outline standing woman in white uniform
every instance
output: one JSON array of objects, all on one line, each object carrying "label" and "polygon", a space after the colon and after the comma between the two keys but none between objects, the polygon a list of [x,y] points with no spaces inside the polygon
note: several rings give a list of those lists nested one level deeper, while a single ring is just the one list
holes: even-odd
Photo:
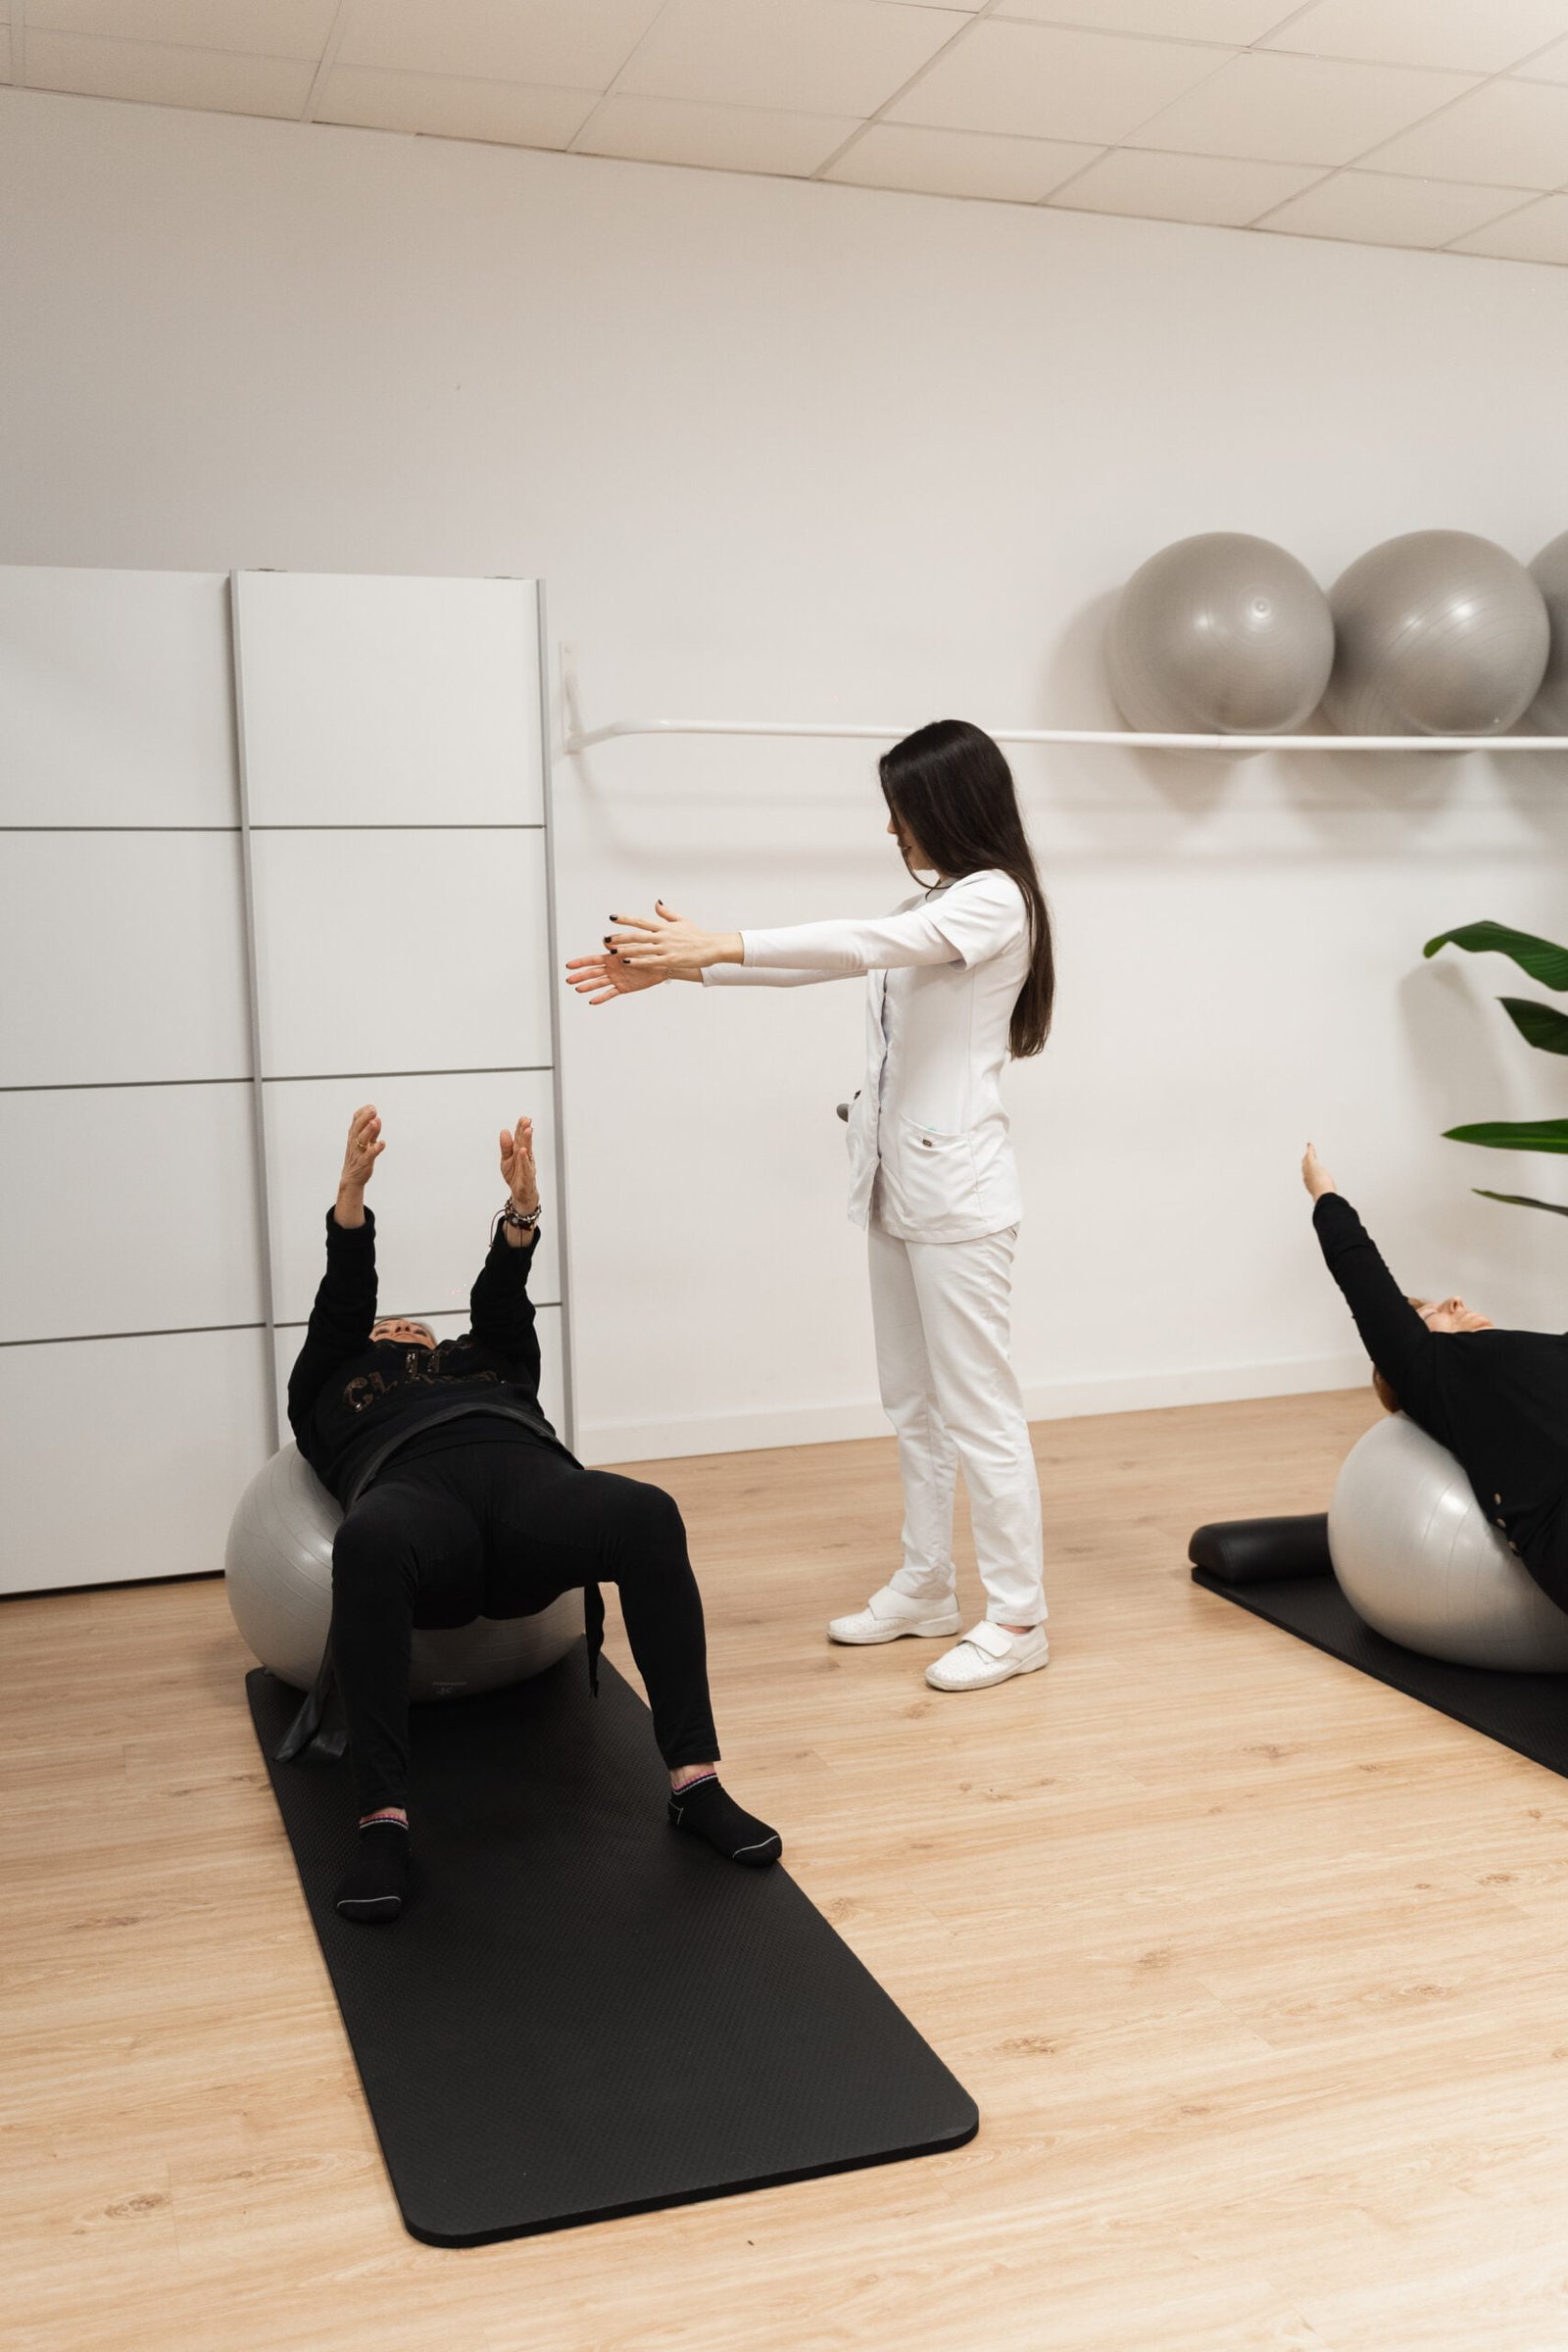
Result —
[{"label": "standing woman in white uniform", "polygon": [[861,1610],[830,1622],[831,1639],[856,1644],[960,1633],[952,1540],[956,1470],[964,1467],[978,1564],[988,1596],[986,1616],[926,1671],[938,1690],[979,1690],[1048,1663],[1039,1485],[1009,1344],[1010,1272],[1020,1213],[1015,1164],[999,1084],[1005,1059],[1038,1054],[1048,1038],[1054,990],[1051,924],[1004,756],[989,736],[966,722],[944,720],[920,729],[882,758],[879,771],[893,832],[911,875],[935,870],[937,880],[887,917],[711,933],[660,907],[653,919],[620,918],[601,953],[568,965],[572,985],[596,1004],[669,979],[786,987],[868,973],[866,1074],[850,1113],[851,1218],[866,1228],[881,1397],[897,1435],[906,1507],[902,1565]]}]

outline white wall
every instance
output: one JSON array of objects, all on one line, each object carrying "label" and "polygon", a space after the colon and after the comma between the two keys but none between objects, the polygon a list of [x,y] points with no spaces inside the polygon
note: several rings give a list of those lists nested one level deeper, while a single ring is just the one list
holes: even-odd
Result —
[{"label": "white wall", "polygon": [[[1568,368],[1568,273],[1541,269],[8,94],[0,98],[0,315],[27,325],[0,345],[0,558],[13,563],[537,574],[549,583],[553,631],[576,644],[590,719],[647,711],[1095,724],[1108,718],[1098,655],[1107,599],[1144,555],[1189,530],[1235,526],[1281,539],[1325,578],[1388,533],[1437,522],[1484,531],[1527,558],[1568,522],[1560,388]],[[1547,1192],[1551,1165],[1466,1152],[1436,1138],[1460,1117],[1560,1110],[1563,1087],[1488,1003],[1512,968],[1419,963],[1427,933],[1486,913],[1563,934],[1568,793],[1543,760],[1210,762],[1028,753],[1017,765],[1061,929],[1059,1034],[1010,1084],[1030,1213],[1020,1266],[1018,1360],[1038,1412],[1329,1385],[1356,1372],[1343,1315],[1316,1264],[1293,1162],[1310,1131],[1414,1284],[1457,1282],[1506,1315],[1550,1320],[1565,1289],[1562,1227],[1472,1200],[1471,1182]],[[851,988],[724,1003],[688,991],[567,1017],[567,1083],[581,1407],[597,1459],[876,1428],[858,1242],[842,1220],[842,1135],[830,1107],[856,1079],[859,1005]],[[627,743],[559,772],[564,929],[584,943],[656,893],[715,923],[770,922],[887,904],[900,895],[864,746]]]}]

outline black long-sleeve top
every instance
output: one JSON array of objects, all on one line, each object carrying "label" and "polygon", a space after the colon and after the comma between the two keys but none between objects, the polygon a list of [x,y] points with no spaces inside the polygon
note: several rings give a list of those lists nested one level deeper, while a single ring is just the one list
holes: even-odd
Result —
[{"label": "black long-sleeve top", "polygon": [[513,1248],[499,1228],[470,1294],[470,1331],[432,1349],[370,1342],[377,1300],[373,1213],[367,1209],[363,1226],[344,1229],[327,1213],[327,1262],[288,1388],[288,1416],[302,1454],[345,1506],[368,1485],[387,1459],[416,1440],[430,1444],[436,1427],[484,1415],[464,1437],[489,1434],[537,1443],[565,1453],[539,1405],[540,1352],[528,1281],[535,1246]]},{"label": "black long-sleeve top", "polygon": [[1489,1520],[1501,1527],[1528,1563],[1557,1539],[1568,1490],[1568,1335],[1522,1330],[1433,1333],[1399,1289],[1350,1204],[1336,1193],[1325,1193],[1314,1205],[1314,1224],[1327,1265],[1345,1297],[1370,1357],[1396,1395],[1401,1409],[1458,1458]]}]

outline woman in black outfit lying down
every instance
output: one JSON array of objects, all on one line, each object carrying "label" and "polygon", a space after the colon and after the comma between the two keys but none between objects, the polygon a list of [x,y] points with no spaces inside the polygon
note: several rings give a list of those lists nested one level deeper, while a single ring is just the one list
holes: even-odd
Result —
[{"label": "woman in black outfit lying down", "polygon": [[1314,1201],[1314,1224],[1326,1262],[1348,1304],[1374,1367],[1374,1386],[1388,1410],[1401,1410],[1458,1458],[1484,1510],[1550,1599],[1568,1611],[1568,1335],[1497,1328],[1455,1296],[1435,1302],[1408,1298],[1401,1293],[1352,1208],[1342,1197],[1309,1144],[1302,1164],[1303,1181]]},{"label": "woman in black outfit lying down", "polygon": [[527,1283],[540,1211],[530,1120],[500,1136],[508,1198],[470,1299],[471,1330],[440,1346],[422,1323],[377,1316],[373,1220],[363,1196],[384,1144],[373,1105],[354,1113],[335,1205],[327,1219],[327,1265],[288,1387],[288,1416],[302,1453],[346,1509],[333,1547],[332,1657],[347,1721],[360,1811],[360,1852],[336,1898],[340,1914],[364,1922],[395,1919],[407,1897],[411,1631],[533,1614],[572,1588],[584,1587],[591,1674],[603,1634],[599,1580],[617,1583],[625,1625],[670,1779],[669,1821],[741,1864],[765,1865],[782,1852],[778,1834],[741,1809],[718,1784],[702,1607],[677,1505],[661,1488],[580,1466],[556,1437],[538,1402],[540,1353]]}]

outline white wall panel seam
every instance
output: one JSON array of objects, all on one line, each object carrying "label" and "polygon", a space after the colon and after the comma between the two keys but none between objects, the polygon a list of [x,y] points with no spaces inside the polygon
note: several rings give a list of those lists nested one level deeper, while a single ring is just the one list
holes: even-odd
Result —
[{"label": "white wall panel seam", "polygon": [[[390,1079],[458,1076],[548,1074],[554,1066],[550,1063],[526,1064],[510,1063],[458,1069],[429,1069],[283,1073],[270,1074],[264,1084],[345,1083],[352,1079]],[[0,1095],[44,1093],[120,1091],[138,1089],[212,1086],[250,1086],[253,1082],[250,1072],[227,1075],[160,1079],[93,1080],[0,1085]]]},{"label": "white wall panel seam", "polygon": [[539,579],[534,583],[543,808],[545,825],[545,891],[555,1152],[558,1284],[562,1302],[560,1341],[563,1393],[563,1435],[568,1450],[576,1451],[576,1403],[570,1300],[570,1244],[567,1211],[568,1200],[560,1000],[553,781],[554,747],[550,706],[550,672],[545,584]]},{"label": "white wall panel seam", "polygon": [[132,834],[212,834],[238,835],[239,825],[191,824],[104,824],[84,821],[76,824],[0,824],[0,833],[78,835]]},{"label": "white wall panel seam", "polygon": [[149,1327],[135,1330],[89,1333],[46,1334],[0,1341],[0,1348],[48,1348],[65,1346],[226,1332],[262,1331],[267,1327],[259,1321],[242,1321]]},{"label": "white wall panel seam", "polygon": [[96,1092],[215,1086],[250,1086],[250,1073],[241,1072],[228,1075],[160,1079],[90,1080],[54,1082],[38,1082],[0,1085],[0,1095],[82,1092]]},{"label": "white wall panel seam", "polygon": [[348,824],[289,822],[257,822],[248,827],[253,834],[337,832],[368,833],[381,832],[544,832],[548,828],[541,822],[526,819],[514,822],[458,820],[449,823],[370,822]]},{"label": "white wall panel seam", "polygon": [[[248,1016],[252,1072],[253,1132],[261,1292],[269,1356],[275,1356],[275,1321],[266,1129],[266,1105],[261,1036],[261,1004],[259,986],[245,727],[242,633],[242,573],[230,573],[229,611],[236,767],[239,798]],[[281,1433],[275,1392],[269,1386],[264,1401],[271,1452],[277,1451]]]}]

